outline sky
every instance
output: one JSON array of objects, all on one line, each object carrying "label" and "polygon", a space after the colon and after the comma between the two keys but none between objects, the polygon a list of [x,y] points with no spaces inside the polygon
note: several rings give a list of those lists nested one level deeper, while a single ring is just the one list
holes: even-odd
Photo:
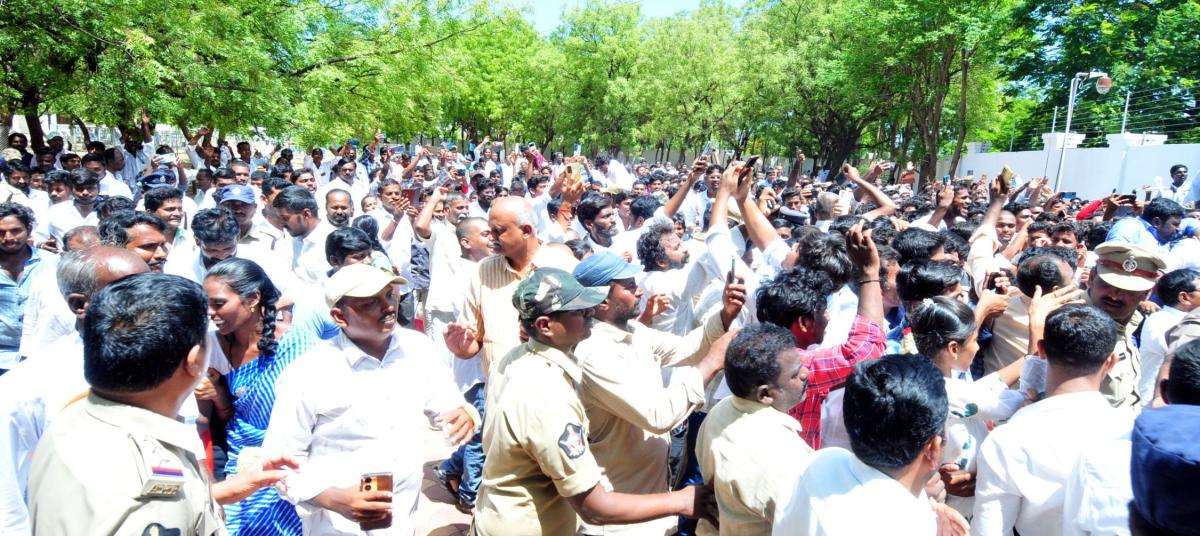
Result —
[{"label": "sky", "polygon": [[[534,24],[539,33],[543,35],[548,35],[559,25],[563,13],[586,4],[586,0],[509,0],[512,5],[517,6],[527,5],[533,10],[532,19]],[[647,18],[668,17],[680,11],[689,11],[697,8],[701,0],[647,0],[641,2],[641,13]]]}]

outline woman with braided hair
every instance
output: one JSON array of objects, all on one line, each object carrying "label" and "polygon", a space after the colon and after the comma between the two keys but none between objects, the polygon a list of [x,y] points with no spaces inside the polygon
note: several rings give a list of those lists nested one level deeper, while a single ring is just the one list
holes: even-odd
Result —
[{"label": "woman with braided hair", "polygon": [[[202,383],[197,390],[197,398],[211,400],[217,413],[225,420],[228,445],[225,474],[232,475],[258,458],[275,399],[275,382],[284,369],[318,341],[317,336],[301,328],[289,329],[277,321],[276,304],[280,293],[260,266],[249,260],[232,257],[215,264],[204,279],[204,288],[209,301],[208,314],[217,333],[217,339],[226,360],[210,363],[210,381]],[[293,506],[282,499],[274,488],[266,487],[240,502],[226,506],[226,525],[232,535],[274,534],[301,534],[301,524]]]},{"label": "woman with braided hair", "polygon": [[947,505],[953,507],[969,519],[972,514],[977,467],[976,460],[977,449],[989,432],[990,424],[997,425],[1011,417],[1029,399],[1025,393],[1008,388],[1020,379],[1024,360],[1019,360],[978,380],[973,380],[968,370],[978,350],[978,328],[974,312],[963,301],[943,296],[923,299],[909,317],[914,342],[920,354],[929,358],[944,376],[950,409],[947,419],[941,469],[942,477],[947,487]]}]

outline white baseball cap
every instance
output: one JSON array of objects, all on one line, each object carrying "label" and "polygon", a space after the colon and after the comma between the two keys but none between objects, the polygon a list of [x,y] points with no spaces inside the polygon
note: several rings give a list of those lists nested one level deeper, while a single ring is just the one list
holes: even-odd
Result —
[{"label": "white baseball cap", "polygon": [[368,297],[373,296],[390,284],[406,284],[407,280],[400,276],[396,276],[373,266],[362,264],[354,264],[340,269],[331,276],[326,286],[325,298],[328,306],[332,307],[344,297]]}]

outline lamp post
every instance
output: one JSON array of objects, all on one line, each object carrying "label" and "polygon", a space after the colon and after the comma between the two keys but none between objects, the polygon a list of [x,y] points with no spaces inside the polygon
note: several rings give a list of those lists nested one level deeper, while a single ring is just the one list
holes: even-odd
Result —
[{"label": "lamp post", "polygon": [[1065,152],[1070,134],[1071,124],[1073,117],[1073,112],[1078,96],[1085,88],[1080,87],[1081,83],[1096,79],[1096,91],[1101,95],[1105,94],[1111,89],[1112,81],[1106,73],[1098,71],[1078,72],[1071,80],[1064,135],[1060,152],[1060,159],[1053,189],[1058,192],[1065,163]]}]

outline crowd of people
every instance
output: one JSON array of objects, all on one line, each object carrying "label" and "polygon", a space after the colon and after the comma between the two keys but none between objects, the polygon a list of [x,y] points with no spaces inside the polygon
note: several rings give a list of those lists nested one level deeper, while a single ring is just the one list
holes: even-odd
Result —
[{"label": "crowd of people", "polygon": [[201,128],[180,148],[156,143],[148,116],[141,127],[116,148],[92,141],[78,154],[63,140],[9,135],[0,174],[0,534],[412,534],[422,488],[425,435],[438,432],[457,448],[433,473],[482,535],[1196,534],[1200,503],[1189,492],[1200,473],[1200,213],[1187,166],[1172,167],[1172,185],[1087,201],[1010,174],[917,181],[916,170],[881,161],[806,174],[800,151],[786,168],[706,152],[688,164],[542,154],[533,144],[392,145],[384,137],[296,154],[288,147],[230,144]]}]

